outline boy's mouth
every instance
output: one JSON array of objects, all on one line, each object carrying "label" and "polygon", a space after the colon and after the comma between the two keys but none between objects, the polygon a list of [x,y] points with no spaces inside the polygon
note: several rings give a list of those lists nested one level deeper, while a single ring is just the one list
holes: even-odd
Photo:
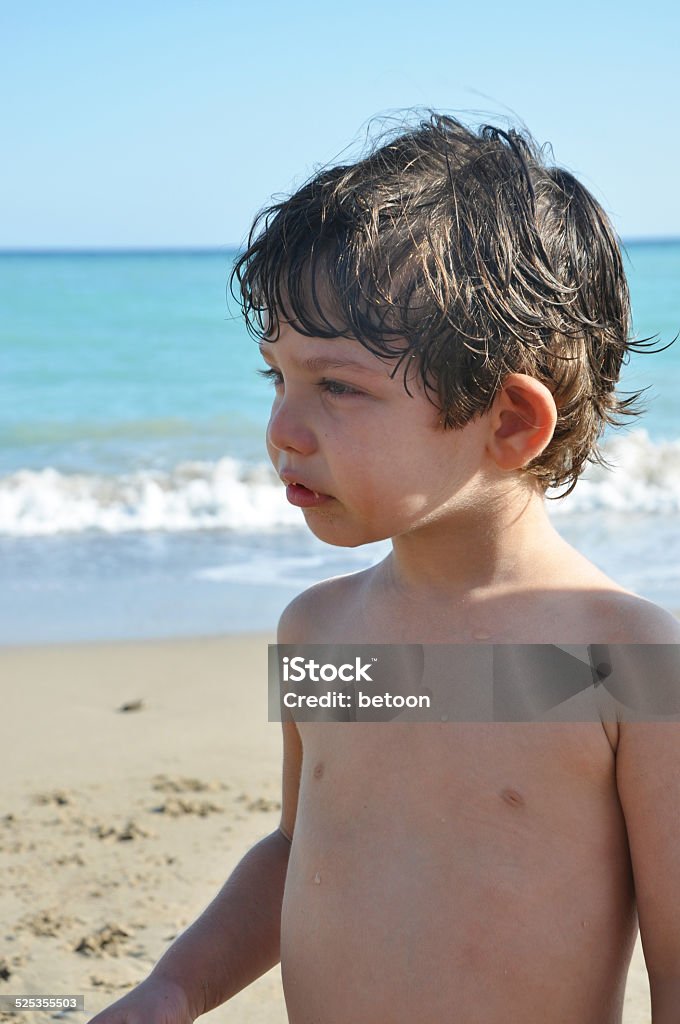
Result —
[{"label": "boy's mouth", "polygon": [[288,501],[295,506],[303,508],[317,507],[331,500],[330,496],[315,491],[296,481],[291,481],[286,488],[286,496]]}]

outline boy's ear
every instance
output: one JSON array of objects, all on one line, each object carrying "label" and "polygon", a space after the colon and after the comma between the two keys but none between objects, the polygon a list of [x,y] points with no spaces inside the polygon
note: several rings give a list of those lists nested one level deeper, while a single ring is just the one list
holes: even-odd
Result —
[{"label": "boy's ear", "polygon": [[546,448],[553,436],[557,418],[557,412],[554,399],[548,388],[538,380],[525,374],[509,374],[490,409],[490,427],[487,450],[500,469],[507,470],[520,469],[534,459]]}]

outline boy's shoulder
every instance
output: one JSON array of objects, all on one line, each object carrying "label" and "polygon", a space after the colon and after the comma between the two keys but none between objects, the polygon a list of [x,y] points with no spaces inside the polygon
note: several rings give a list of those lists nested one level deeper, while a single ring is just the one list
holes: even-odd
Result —
[{"label": "boy's shoulder", "polygon": [[678,617],[660,606],[630,591],[619,588],[610,590],[594,590],[585,594],[584,609],[590,620],[593,636],[588,643],[616,643],[627,644],[680,643],[680,621]]},{"label": "boy's shoulder", "polygon": [[291,644],[336,642],[343,637],[346,614],[353,605],[362,586],[368,582],[372,569],[361,571],[326,579],[310,587],[295,597],[286,607],[280,617],[277,634],[278,643]]},{"label": "boy's shoulder", "polygon": [[[327,579],[308,588],[291,601],[281,615],[278,631],[278,643],[326,643],[349,642],[358,630],[364,632],[366,614],[371,620],[376,610],[375,566],[361,571]],[[613,584],[610,588],[596,585],[571,594],[563,600],[562,628],[567,629],[568,620],[581,621],[577,631],[587,633],[578,642],[594,643],[647,644],[680,644],[680,619],[655,603]],[[553,639],[536,635],[534,641],[519,635],[516,642],[567,642],[568,636]],[[452,638],[456,633],[456,623],[451,621]],[[554,618],[554,608],[549,618]],[[569,642],[577,642],[575,636]]]},{"label": "boy's shoulder", "polygon": [[542,570],[545,593],[552,592],[555,598],[550,607],[564,623],[572,623],[576,631],[584,637],[573,642],[627,644],[669,644],[680,643],[680,619],[669,611],[628,589],[607,575],[575,549],[567,545],[554,562],[547,561]]},{"label": "boy's shoulder", "polygon": [[599,592],[590,597],[591,608],[598,621],[606,631],[609,638],[607,642],[626,644],[680,644],[680,618],[656,604],[629,591],[616,590],[609,592]]}]

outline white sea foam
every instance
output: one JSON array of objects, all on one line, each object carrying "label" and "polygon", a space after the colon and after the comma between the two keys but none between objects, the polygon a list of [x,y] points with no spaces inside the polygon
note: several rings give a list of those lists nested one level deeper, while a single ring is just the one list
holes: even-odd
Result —
[{"label": "white sea foam", "polygon": [[653,443],[645,430],[638,430],[629,434],[613,437],[602,450],[612,470],[597,465],[589,465],[573,491],[566,499],[549,503],[550,511],[562,515],[583,512],[600,512],[656,514],[680,513],[680,440]]},{"label": "white sea foam", "polygon": [[216,462],[184,462],[175,467],[173,471],[145,470],[118,476],[62,473],[50,467],[39,471],[22,470],[0,479],[0,532],[17,536],[49,535],[94,529],[113,534],[135,531],[178,531],[223,528],[238,530],[264,530],[299,523],[300,513],[287,503],[283,487],[273,471],[265,465],[253,466],[225,457]]},{"label": "white sea foam", "polygon": [[[144,470],[117,476],[64,473],[51,468],[18,471],[0,479],[0,534],[19,536],[53,535],[93,529],[115,534],[131,531],[179,531],[224,528],[236,531],[263,531],[304,524],[301,513],[286,502],[283,486],[269,466],[249,464],[225,457],[215,462],[183,462],[170,471]],[[591,465],[567,500],[549,503],[550,512],[562,516],[581,512],[680,513],[680,440],[654,444],[643,430],[611,440],[604,453],[615,468],[612,472]]]}]

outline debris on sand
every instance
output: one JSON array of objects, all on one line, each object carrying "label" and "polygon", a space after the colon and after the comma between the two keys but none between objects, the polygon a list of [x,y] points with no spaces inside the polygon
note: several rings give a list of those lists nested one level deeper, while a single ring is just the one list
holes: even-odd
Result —
[{"label": "debris on sand", "polygon": [[141,838],[155,838],[155,833],[149,831],[140,826],[134,820],[129,820],[125,826],[120,828],[107,824],[98,824],[92,830],[95,837],[101,839],[114,839],[118,841],[132,841]]},{"label": "debris on sand", "polygon": [[19,930],[27,930],[36,937],[56,937],[63,928],[68,926],[72,923],[71,919],[60,915],[57,911],[43,910],[23,918],[19,923]]},{"label": "debris on sand", "polygon": [[164,814],[170,817],[179,817],[185,815],[195,815],[203,817],[213,813],[223,813],[224,808],[214,803],[204,800],[190,800],[179,797],[168,797],[163,803],[152,809],[154,813]]},{"label": "debris on sand", "polygon": [[65,806],[73,803],[73,794],[63,789],[58,789],[51,791],[38,793],[33,795],[33,802],[40,805],[48,805]]},{"label": "debris on sand", "polygon": [[82,938],[73,951],[86,956],[101,956],[105,955],[118,956],[123,945],[132,937],[132,933],[125,928],[117,924],[106,924],[95,932]]},{"label": "debris on sand", "polygon": [[230,788],[226,784],[213,780],[207,782],[193,777],[170,777],[164,774],[153,776],[152,783],[152,788],[156,791],[179,794],[189,792],[205,792],[209,791],[213,792]]},{"label": "debris on sand", "polygon": [[140,711],[145,709],[145,700],[140,698],[124,703],[116,710],[123,713]]}]

